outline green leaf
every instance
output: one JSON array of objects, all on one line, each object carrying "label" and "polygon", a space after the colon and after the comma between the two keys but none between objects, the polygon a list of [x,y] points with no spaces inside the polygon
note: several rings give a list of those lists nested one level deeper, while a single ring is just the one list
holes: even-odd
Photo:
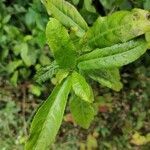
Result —
[{"label": "green leaf", "polygon": [[72,114],[74,119],[77,124],[86,129],[89,128],[91,122],[94,118],[95,113],[94,109],[90,103],[84,101],[78,97],[76,96],[75,96],[71,99],[70,104],[70,108],[71,114]]},{"label": "green leaf", "polygon": [[99,17],[92,27],[91,27],[83,37],[80,42],[81,45],[83,45],[83,47],[82,51],[90,51],[96,48],[101,48],[111,46],[118,43],[122,43],[130,40],[140,35],[144,34],[149,31],[150,31],[150,22],[148,17],[149,13],[148,11],[140,9],[134,9],[130,12],[131,11],[119,11],[105,17]]},{"label": "green leaf", "polygon": [[150,32],[148,32],[145,34],[145,38],[147,42],[150,42]]},{"label": "green leaf", "polygon": [[35,95],[36,96],[40,96],[41,94],[42,88],[40,86],[31,84],[29,87],[29,92]]},{"label": "green leaf", "polygon": [[93,102],[94,99],[92,90],[88,83],[86,81],[84,77],[78,73],[74,71],[72,74],[71,78],[72,82],[72,87],[76,95],[81,98],[81,99],[90,103]]},{"label": "green leaf", "polygon": [[143,43],[144,40],[142,39],[138,39],[136,40],[132,40],[124,43],[118,44],[113,45],[113,46],[103,48],[99,49],[101,48],[98,48],[89,53],[82,55],[78,58],[78,62],[81,61],[92,59],[97,58],[104,57],[120,53],[124,52],[136,47],[142,43]]},{"label": "green leaf", "polygon": [[7,16],[6,15],[2,21],[3,24],[7,24],[9,21],[11,17],[11,15],[9,13]]},{"label": "green leaf", "polygon": [[136,47],[132,49],[125,52],[124,52],[117,54],[109,56],[97,58],[96,59],[92,59],[85,61],[83,61],[78,64],[78,68],[82,70],[99,69],[108,68],[112,68],[117,67],[117,68],[128,64],[134,61],[139,58],[139,57],[145,53],[148,47],[148,44],[145,42],[143,42],[143,43]]},{"label": "green leaf", "polygon": [[76,64],[76,55],[75,48],[70,38],[67,30],[62,26],[60,22],[55,19],[52,18],[48,23],[46,29],[46,35],[48,43],[53,53],[56,60],[56,61],[60,67],[61,68],[67,69],[74,68]]},{"label": "green leaf", "polygon": [[25,22],[28,27],[33,28],[35,26],[37,13],[36,12],[34,9],[30,8],[29,8],[25,16]]},{"label": "green leaf", "polygon": [[87,74],[88,74],[89,77],[98,82],[102,85],[110,88],[116,91],[120,91],[120,90],[123,86],[121,82],[120,83],[120,78],[119,69],[115,68],[111,69],[107,69],[93,70],[89,70]]},{"label": "green leaf", "polygon": [[17,87],[18,75],[18,71],[15,71],[10,79],[10,83],[11,82],[13,86]]},{"label": "green leaf", "polygon": [[69,75],[69,71],[67,70],[61,69],[57,72],[56,76],[57,82],[60,83]]},{"label": "green leaf", "polygon": [[26,150],[44,150],[48,149],[50,145],[54,142],[56,135],[60,127],[63,117],[64,112],[66,105],[68,95],[70,91],[71,85],[70,78],[63,83],[64,84],[59,85],[54,89],[52,93],[48,98],[38,110],[35,116],[31,125],[30,135],[25,147]]},{"label": "green leaf", "polygon": [[84,0],[84,4],[83,7],[88,11],[94,13],[96,13],[96,9],[95,8],[92,4],[92,0]]},{"label": "green leaf", "polygon": [[49,63],[51,62],[49,57],[43,54],[42,53],[39,59],[41,65],[44,66],[51,64]]},{"label": "green leaf", "polygon": [[81,0],[71,0],[74,5],[78,5],[80,1]]},{"label": "green leaf", "polygon": [[145,34],[145,38],[148,43],[148,47],[150,50],[150,32],[148,32]]},{"label": "green leaf", "polygon": [[27,66],[31,66],[32,64],[31,56],[29,54],[28,49],[29,51],[27,43],[22,43],[21,46],[21,57],[24,62]]},{"label": "green leaf", "polygon": [[56,62],[55,61],[53,62],[48,66],[42,68],[38,70],[34,78],[37,82],[42,83],[40,82],[45,82],[47,80],[52,78],[58,71],[59,66],[58,66]]},{"label": "green leaf", "polygon": [[21,56],[21,57],[25,64],[25,65],[29,67],[30,66],[36,63],[37,55],[38,53],[36,49],[33,49],[30,47],[29,46],[27,43],[21,43],[20,46],[20,53],[19,50],[19,45],[16,50],[16,56],[19,52]]},{"label": "green leaf", "polygon": [[111,9],[112,8],[115,1],[116,0],[99,0],[105,9]]},{"label": "green leaf", "polygon": [[13,73],[18,67],[23,65],[23,64],[22,60],[16,60],[11,62],[6,66],[8,67],[6,67],[8,72],[11,73]]},{"label": "green leaf", "polygon": [[143,2],[144,6],[144,9],[149,10],[150,10],[150,1],[148,0],[144,0],[144,4]]},{"label": "green leaf", "polygon": [[76,27],[78,28],[77,32],[76,32],[78,36],[82,36],[83,35],[86,30],[87,32],[88,27],[85,21],[79,13],[74,6],[67,2],[63,0],[42,0],[42,1],[46,8],[50,16],[52,14],[53,17],[57,19],[65,26],[69,28],[73,28]]}]

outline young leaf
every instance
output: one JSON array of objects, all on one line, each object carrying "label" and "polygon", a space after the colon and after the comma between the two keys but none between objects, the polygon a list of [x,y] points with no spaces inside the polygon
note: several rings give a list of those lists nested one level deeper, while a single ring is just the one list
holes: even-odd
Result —
[{"label": "young leaf", "polygon": [[64,81],[65,82],[60,85],[59,85],[54,89],[52,93],[48,98],[38,110],[35,116],[31,125],[30,135],[25,147],[26,150],[45,150],[54,142],[55,138],[56,135],[58,131],[62,121],[64,112],[66,105],[68,95],[70,91],[71,85],[70,78]]},{"label": "young leaf", "polygon": [[148,17],[149,13],[148,11],[140,9],[134,9],[130,12],[131,11],[120,11],[116,12],[111,15],[104,17],[99,17],[93,26],[89,29],[85,35],[81,40],[81,45],[83,45],[83,47],[82,51],[90,51],[96,48],[101,48],[111,46],[118,43],[122,43],[132,39],[149,31],[150,31],[150,21]]},{"label": "young leaf", "polygon": [[49,45],[52,50],[53,53],[56,60],[56,61],[60,67],[60,68],[69,69],[75,67],[76,63],[76,55],[75,48],[72,42],[66,29],[62,25],[59,21],[53,18],[51,18],[51,19],[48,23],[46,29],[46,34],[47,40]]},{"label": "young leaf", "polygon": [[91,104],[85,101],[84,101],[78,97],[76,96],[75,96],[71,99],[70,104],[70,110],[76,123],[82,127],[86,129],[89,127],[91,122],[94,118],[95,113],[94,109]]},{"label": "young leaf", "polygon": [[72,74],[71,78],[72,82],[72,87],[76,95],[81,98],[81,99],[90,103],[93,102],[94,98],[93,97],[93,93],[91,87],[89,85],[86,81],[84,77],[78,73],[74,71]]},{"label": "young leaf", "polygon": [[54,63],[53,61],[50,65],[45,67],[38,70],[34,78],[36,82],[40,82],[38,83],[44,82],[49,79],[50,79],[57,73],[59,68],[58,64],[54,61]]},{"label": "young leaf", "polygon": [[122,87],[123,86],[121,82],[120,81],[120,77],[119,70],[118,68],[115,68],[111,69],[107,69],[93,70],[89,70],[87,74],[88,74],[89,77],[98,82],[102,85],[110,88],[116,91],[120,91],[120,90]]},{"label": "young leaf", "polygon": [[139,58],[139,57],[145,53],[148,47],[148,44],[145,42],[140,45],[128,51],[121,53],[109,56],[97,58],[96,59],[92,59],[85,61],[83,61],[78,64],[78,68],[82,70],[99,69],[108,68],[112,68],[117,67],[117,68],[128,64],[134,61]]},{"label": "young leaf", "polygon": [[82,55],[78,58],[78,62],[81,61],[92,59],[97,58],[104,57],[120,53],[127,51],[141,44],[144,40],[142,39],[138,39],[136,40],[132,40],[124,43],[118,44],[113,45],[113,46],[103,48],[99,49],[101,48],[98,48],[89,53]]},{"label": "young leaf", "polygon": [[67,70],[61,69],[57,72],[56,77],[56,79],[58,83],[60,83],[69,75],[69,71]]},{"label": "young leaf", "polygon": [[77,32],[76,32],[78,36],[82,36],[83,35],[86,30],[87,32],[88,27],[85,21],[79,13],[74,6],[64,0],[42,0],[42,1],[46,8],[50,16],[52,14],[53,17],[57,19],[65,26],[69,28],[76,27],[78,28]]}]

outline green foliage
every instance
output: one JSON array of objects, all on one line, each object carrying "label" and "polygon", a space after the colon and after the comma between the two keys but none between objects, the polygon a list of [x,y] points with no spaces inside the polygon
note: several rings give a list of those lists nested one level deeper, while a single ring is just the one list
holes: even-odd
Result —
[{"label": "green foliage", "polygon": [[92,103],[94,99],[93,96],[92,90],[90,86],[88,84],[83,76],[76,72],[73,72],[71,78],[72,82],[72,86],[73,90],[77,96],[83,100],[88,101],[86,102]]},{"label": "green foliage", "polygon": [[[22,82],[22,81],[29,80],[33,77],[33,70],[37,70],[37,66],[39,67],[47,65],[49,65],[51,61],[49,52],[43,51],[43,48],[46,42],[45,33],[44,29],[45,31],[46,22],[48,21],[48,17],[40,1],[36,2],[37,1],[33,1],[31,6],[28,2],[28,7],[24,7],[23,3],[18,1],[16,2],[11,2],[15,4],[7,6],[5,1],[1,1],[0,4],[0,11],[1,9],[0,16],[0,38],[0,64],[4,67],[0,67],[0,71],[4,77],[10,76],[10,82],[14,85],[16,86]],[[24,2],[25,6],[27,5],[27,2]],[[41,17],[44,16],[46,17]]]},{"label": "green foliage", "polygon": [[[16,101],[17,105],[9,103],[9,99],[4,103],[1,97],[0,111],[1,115],[0,119],[1,123],[1,128],[0,149],[23,149],[20,146],[25,140],[26,131],[21,131],[21,129],[25,130],[26,126],[26,120],[28,119],[27,126],[31,119],[29,113],[35,108],[38,96],[47,96],[47,93],[42,94],[43,88],[50,91],[51,87],[35,83],[36,81],[40,83],[50,79],[57,85],[52,94],[43,104],[39,109],[33,120],[31,127],[31,135],[26,145],[27,149],[34,149],[34,145],[38,149],[48,148],[54,141],[62,120],[69,92],[71,97],[70,102],[70,108],[73,118],[73,122],[84,128],[88,128],[95,115],[95,109],[101,111],[100,118],[96,118],[96,122],[89,131],[85,131],[84,141],[87,135],[86,148],[94,148],[107,149],[134,149],[134,146],[129,143],[129,137],[132,137],[132,144],[142,144],[143,137],[147,137],[146,134],[142,136],[139,132],[148,131],[147,127],[148,121],[148,108],[149,78],[145,78],[146,66],[149,65],[148,51],[141,60],[145,64],[144,69],[139,64],[140,59],[134,64],[124,68],[128,71],[121,69],[123,80],[122,84],[119,71],[123,66],[136,60],[150,48],[149,35],[150,30],[149,11],[149,0],[110,0],[68,0],[70,3],[63,0],[42,0],[51,18],[49,22],[44,6],[39,1],[33,0],[31,1],[27,0],[23,1],[19,0],[9,2],[5,0],[1,0],[0,5],[0,77],[0,88],[13,91],[11,97]],[[72,138],[70,135],[72,132],[64,133],[65,129],[71,125],[67,125],[60,133],[59,138],[63,138],[59,141],[64,141],[64,146],[57,146],[52,149],[72,149],[78,147],[83,148],[84,144],[78,141],[82,133],[75,133],[79,129],[74,129]],[[103,87],[99,90],[96,83],[92,81],[92,90],[89,83],[92,79],[100,83],[100,85],[108,87],[116,91],[121,91],[124,82],[125,84],[124,89],[131,91],[126,93],[124,91],[118,99],[118,94],[114,93],[113,102],[109,96],[109,103],[106,98],[102,103],[97,101],[98,96],[110,91]],[[95,139],[95,134],[91,135],[86,134],[90,132],[92,128],[100,133],[100,140]],[[7,83],[1,84],[4,79],[9,79],[13,88],[7,87]],[[141,70],[137,73],[132,77],[131,73],[137,67]],[[50,48],[50,52],[46,42],[45,29],[46,27],[47,42]],[[31,80],[36,70],[35,82]],[[54,120],[47,116],[55,114]],[[131,9],[138,7],[146,9]],[[67,87],[67,80],[71,80],[69,84]],[[97,129],[93,128],[97,123]],[[125,115],[129,118],[124,120]],[[22,118],[20,120],[15,122],[18,118]],[[138,134],[132,133],[136,130]],[[22,109],[17,109],[19,105]],[[67,135],[67,140],[63,135]],[[130,110],[127,109],[130,104]],[[43,145],[38,141],[42,141]],[[118,132],[114,134],[117,129]]]},{"label": "green foliage", "polygon": [[118,68],[115,68],[111,69],[104,69],[96,70],[96,69],[94,70],[90,70],[90,72],[87,72],[87,75],[92,79],[98,82],[102,85],[110,88],[116,91],[120,91],[121,90],[123,86],[121,82],[120,81],[120,77],[119,70]]},{"label": "green foliage", "polygon": [[[69,92],[72,86],[72,91],[71,93],[73,97],[70,103],[70,109],[74,119],[81,127],[88,128],[94,116],[93,102],[94,98],[92,89],[86,81],[85,76],[89,77],[97,81],[103,85],[118,91],[122,88],[122,84],[120,80],[119,68],[136,60],[145,53],[149,46],[147,34],[150,30],[149,12],[141,9],[134,9],[130,11],[119,11],[105,17],[99,17],[92,27],[88,28],[84,20],[73,6],[64,0],[59,0],[55,1],[51,0],[44,0],[43,2],[49,14],[53,16],[47,24],[46,33],[47,41],[53,53],[55,59],[60,69],[64,69],[64,71],[60,70],[56,76],[57,84],[58,84],[50,96],[40,108],[33,120],[31,127],[31,133],[27,143],[26,149],[46,149],[53,143],[61,123]],[[92,1],[84,1],[85,8],[90,12],[95,12],[95,8],[90,5]],[[79,45],[76,45],[76,40],[79,41]],[[74,29],[70,33],[70,37],[69,34],[70,29]],[[65,77],[66,79],[65,83],[62,82]],[[142,35],[146,34],[146,39]],[[68,71],[64,72],[66,68]],[[77,56],[76,52],[79,52]],[[39,122],[41,125],[39,128]],[[81,73],[85,75],[81,75]],[[91,51],[93,52],[86,52]]]},{"label": "green foliage", "polygon": [[122,43],[130,40],[136,37],[141,35],[150,30],[150,22],[148,18],[149,12],[144,10],[138,9],[133,9],[131,12],[127,11],[121,11],[113,13],[113,14],[106,17],[99,17],[92,27],[90,28],[81,40],[81,45],[83,45],[82,51],[88,51],[92,50],[96,48],[100,48],[104,47],[111,46],[117,43]]},{"label": "green foliage", "polygon": [[71,99],[70,104],[70,110],[76,123],[82,127],[87,129],[90,125],[91,122],[94,118],[95,111],[91,104],[85,101],[84,101],[78,97],[76,96],[75,96]]},{"label": "green foliage", "polygon": [[139,58],[139,57],[145,53],[148,48],[148,46],[147,42],[143,41],[145,42],[142,43],[138,46],[125,52],[124,52],[117,54],[104,57],[100,58],[92,59],[85,61],[79,63],[78,65],[79,69],[83,70],[98,69],[119,67],[126,65],[134,61]]},{"label": "green foliage", "polygon": [[53,17],[59,20],[62,24],[63,25],[69,28],[69,29],[73,28],[77,28],[76,34],[81,37],[88,28],[87,24],[86,23],[79,13],[78,12],[75,7],[74,7],[69,3],[65,1],[59,0],[42,0],[42,1],[46,8],[50,16],[52,14]]},{"label": "green foliage", "polygon": [[49,145],[53,143],[56,135],[60,126],[62,121],[65,108],[67,100],[68,95],[70,91],[71,84],[69,79],[67,79],[62,85],[58,85],[53,91],[52,93],[44,103],[38,110],[33,120],[31,127],[31,133],[30,138],[29,138],[25,148],[26,150],[33,149],[41,150],[42,149],[48,149]]},{"label": "green foliage", "polygon": [[[58,64],[60,68],[67,69],[74,68],[76,64],[76,55],[75,48],[71,40],[67,31],[57,20],[52,18],[47,25],[46,31],[46,35],[48,43],[51,49]],[[54,38],[51,38],[52,37]]]},{"label": "green foliage", "polygon": [[104,57],[117,54],[128,51],[131,49],[132,49],[140,45],[143,41],[143,39],[136,39],[138,40],[133,40],[119,44],[116,44],[112,46],[99,49],[99,48],[96,49],[92,51],[91,52],[80,56],[78,60],[79,62],[82,61],[92,59]]},{"label": "green foliage", "polygon": [[7,90],[5,90],[1,88],[0,91],[0,130],[1,134],[0,139],[0,149],[5,149],[9,150],[14,149],[21,149],[23,148],[23,144],[22,144],[25,140],[24,133],[24,129],[25,128],[21,127],[21,122],[23,122],[23,117],[18,113],[22,110],[21,109],[13,100],[12,97],[12,93]]},{"label": "green foliage", "polygon": [[42,83],[40,82],[44,82],[49,79],[53,77],[58,71],[59,66],[58,66],[56,62],[55,61],[53,62],[48,66],[38,69],[37,73],[34,78],[37,82]]}]

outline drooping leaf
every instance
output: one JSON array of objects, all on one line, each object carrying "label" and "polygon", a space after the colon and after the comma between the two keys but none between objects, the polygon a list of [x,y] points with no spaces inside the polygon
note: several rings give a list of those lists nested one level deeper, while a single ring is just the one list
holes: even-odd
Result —
[{"label": "drooping leaf", "polygon": [[74,6],[64,0],[42,0],[42,1],[46,8],[49,14],[50,15],[51,15],[55,18],[59,20],[63,25],[69,28],[76,27],[78,28],[77,32],[76,32],[78,36],[82,36],[83,35],[86,30],[87,32],[88,27],[86,23],[82,17],[79,13]]},{"label": "drooping leaf", "polygon": [[90,125],[91,122],[94,118],[95,113],[94,109],[91,104],[83,100],[76,96],[75,96],[71,99],[70,104],[70,110],[76,123],[82,127],[87,129]]},{"label": "drooping leaf", "polygon": [[78,62],[81,61],[92,59],[97,58],[104,57],[120,53],[124,52],[136,47],[142,43],[143,43],[144,40],[142,39],[138,39],[136,40],[132,40],[124,43],[116,44],[112,46],[103,48],[99,49],[101,48],[98,48],[89,53],[82,55],[78,58]]},{"label": "drooping leaf", "polygon": [[78,64],[78,68],[82,70],[99,69],[108,68],[112,68],[117,67],[117,68],[128,64],[134,61],[139,58],[139,57],[145,53],[148,47],[148,44],[145,42],[143,42],[143,43],[136,47],[132,49],[125,52],[109,56],[97,58],[96,59],[92,59],[85,61],[83,61]]},{"label": "drooping leaf", "polygon": [[53,18],[51,18],[51,19],[48,23],[46,29],[46,35],[48,43],[53,53],[56,60],[56,61],[60,67],[61,68],[67,69],[74,68],[76,64],[76,55],[75,48],[72,42],[66,29],[62,25],[59,21]]},{"label": "drooping leaf", "polygon": [[120,90],[122,87],[123,86],[121,82],[120,83],[120,78],[119,69],[115,68],[111,69],[105,69],[93,70],[89,70],[87,73],[88,76],[94,80],[98,82],[102,85],[110,88],[116,91],[120,91]]},{"label": "drooping leaf", "polygon": [[48,98],[42,105],[38,110],[32,122],[31,126],[30,135],[25,147],[26,150],[44,150],[48,149],[50,145],[54,142],[55,138],[56,135],[58,131],[62,121],[64,112],[66,105],[68,95],[70,91],[71,85],[70,78],[66,80],[62,84],[57,86],[53,91],[52,93]]},{"label": "drooping leaf", "polygon": [[86,81],[84,77],[75,71],[72,73],[71,79],[72,81],[72,87],[76,95],[81,98],[81,99],[90,103],[93,102],[94,98],[93,97],[93,93],[91,88],[87,82]]},{"label": "drooping leaf", "polygon": [[83,45],[83,47],[82,51],[90,51],[96,48],[101,48],[111,46],[118,43],[122,43],[132,39],[149,31],[150,31],[150,21],[148,17],[149,16],[149,12],[145,10],[139,9],[134,9],[130,12],[131,11],[120,11],[116,12],[111,15],[104,17],[99,17],[92,27],[90,28],[81,40],[81,45]]}]

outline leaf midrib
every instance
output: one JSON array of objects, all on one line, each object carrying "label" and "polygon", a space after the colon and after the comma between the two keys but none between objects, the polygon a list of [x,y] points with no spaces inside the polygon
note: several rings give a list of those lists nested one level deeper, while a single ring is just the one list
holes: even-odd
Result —
[{"label": "leaf midrib", "polygon": [[[52,108],[54,108],[56,105],[57,100],[55,99],[58,99],[60,93],[64,91],[64,88],[66,88],[65,85],[62,89],[62,87],[65,83],[60,87],[60,88],[56,96],[55,98],[54,96],[55,101],[54,99],[54,104],[53,102],[51,109],[50,107],[50,111],[49,111],[43,124],[43,126],[41,130],[40,134],[38,134],[37,142],[35,143],[39,143],[40,138],[39,138],[42,134],[43,136],[43,132],[45,129],[46,125],[48,121],[49,116],[52,116],[50,115]],[[37,149],[37,146],[38,144],[35,145],[35,150]]]},{"label": "leaf midrib", "polygon": [[[69,15],[62,12],[64,10],[62,10],[56,6],[55,5],[53,2],[54,1],[51,2],[54,8],[55,7],[63,16],[65,14],[66,17],[70,19],[68,20],[72,20],[70,21],[73,22],[77,27],[78,25],[78,27],[81,31],[82,32],[84,33],[86,30],[79,26],[77,21],[76,23],[70,16],[67,16]],[[66,1],[65,2],[66,4]],[[83,19],[83,21],[84,21],[84,20]],[[88,30],[88,27],[87,28]]]}]

